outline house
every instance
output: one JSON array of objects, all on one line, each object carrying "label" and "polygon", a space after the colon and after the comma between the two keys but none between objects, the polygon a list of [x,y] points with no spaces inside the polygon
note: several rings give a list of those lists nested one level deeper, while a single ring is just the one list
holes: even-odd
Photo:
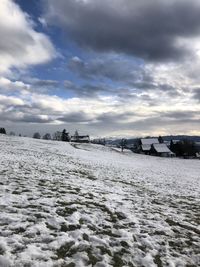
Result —
[{"label": "house", "polygon": [[89,143],[90,142],[90,138],[89,135],[82,136],[78,135],[73,135],[75,136],[71,136],[71,142],[85,143]]},{"label": "house", "polygon": [[165,141],[162,143],[166,144],[167,147],[170,148],[171,142],[172,141]]},{"label": "house", "polygon": [[141,140],[140,138],[139,145],[138,149],[140,153],[146,154],[150,154],[152,144],[159,144],[158,138],[142,138]]},{"label": "house", "polygon": [[196,158],[200,159],[200,152],[196,152]]},{"label": "house", "polygon": [[151,145],[151,149],[150,152],[152,155],[164,157],[174,157],[175,155],[167,146],[165,143],[155,143]]}]

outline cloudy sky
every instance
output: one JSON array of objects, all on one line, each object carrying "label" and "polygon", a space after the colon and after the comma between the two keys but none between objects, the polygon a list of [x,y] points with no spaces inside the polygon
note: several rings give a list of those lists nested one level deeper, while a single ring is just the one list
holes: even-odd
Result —
[{"label": "cloudy sky", "polygon": [[57,130],[65,128],[72,133],[77,129],[82,133],[87,133],[93,136],[140,136],[162,134],[189,134],[200,135],[200,1],[192,0],[92,0],[0,0],[0,126],[6,127],[7,131],[13,131],[31,136],[36,131],[52,133]]}]

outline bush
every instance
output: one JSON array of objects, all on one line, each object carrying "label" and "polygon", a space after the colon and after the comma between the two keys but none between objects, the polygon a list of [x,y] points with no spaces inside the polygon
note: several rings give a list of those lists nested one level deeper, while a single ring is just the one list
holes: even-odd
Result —
[{"label": "bush", "polygon": [[34,132],[33,138],[38,139],[42,138],[41,137],[40,133],[36,132],[35,134]]},{"label": "bush", "polygon": [[43,137],[44,140],[51,140],[51,135],[48,133],[46,133]]},{"label": "bush", "polygon": [[2,134],[6,134],[6,132],[5,128],[0,128],[0,133]]},{"label": "bush", "polygon": [[172,140],[170,146],[171,151],[175,153],[177,155],[175,156],[184,157],[192,157],[196,155],[197,150],[193,141],[186,139],[180,141],[179,142],[174,144]]}]

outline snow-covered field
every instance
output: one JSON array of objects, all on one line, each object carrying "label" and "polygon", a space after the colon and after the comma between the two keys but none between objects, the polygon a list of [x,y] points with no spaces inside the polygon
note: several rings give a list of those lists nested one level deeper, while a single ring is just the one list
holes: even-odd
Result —
[{"label": "snow-covered field", "polygon": [[127,266],[132,267],[141,266],[150,267],[157,266],[180,267],[184,266],[193,267],[200,266],[200,160],[166,159],[128,153],[121,154],[120,152],[102,146],[87,144],[73,146],[62,142],[37,140],[25,138],[0,136],[0,266],[12,266],[16,267],[43,266],[47,267],[56,266],[70,267],[93,266],[98,267],[111,266],[118,267]]}]

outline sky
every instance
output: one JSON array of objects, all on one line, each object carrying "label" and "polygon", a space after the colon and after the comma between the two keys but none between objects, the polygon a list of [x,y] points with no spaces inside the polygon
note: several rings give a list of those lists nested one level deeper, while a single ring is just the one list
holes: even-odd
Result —
[{"label": "sky", "polygon": [[25,135],[32,136],[34,132],[38,131],[42,134],[64,129],[73,134],[76,129],[82,134],[89,134],[95,137],[101,136],[130,137],[153,135],[166,135],[177,134],[200,135],[200,1],[194,0],[100,0],[0,0],[0,126],[6,128],[7,132],[11,131]]}]

